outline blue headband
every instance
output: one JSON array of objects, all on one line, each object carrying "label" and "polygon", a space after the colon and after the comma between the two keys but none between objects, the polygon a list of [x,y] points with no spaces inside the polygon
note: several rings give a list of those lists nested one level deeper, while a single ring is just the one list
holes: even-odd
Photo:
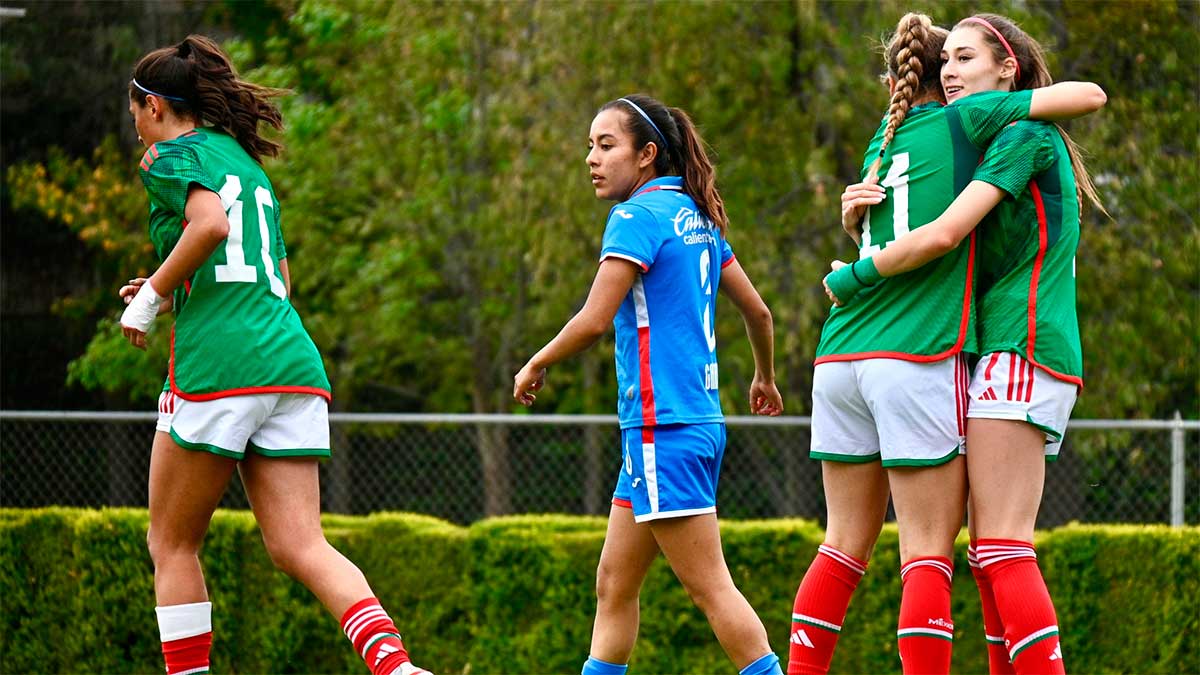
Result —
[{"label": "blue headband", "polygon": [[151,90],[138,83],[136,79],[132,79],[131,81],[134,86],[147,94],[157,96],[169,100],[187,103],[186,99],[179,97],[162,94]]},{"label": "blue headband", "polygon": [[662,140],[664,145],[663,151],[669,151],[669,144],[665,136],[659,128],[642,108],[627,98],[621,98],[617,100],[627,103],[637,111],[652,127]]}]

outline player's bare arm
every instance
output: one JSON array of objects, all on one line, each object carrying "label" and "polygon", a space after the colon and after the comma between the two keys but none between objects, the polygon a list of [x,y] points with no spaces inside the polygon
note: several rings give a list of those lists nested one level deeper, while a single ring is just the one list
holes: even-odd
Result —
[{"label": "player's bare arm", "polygon": [[609,258],[601,262],[584,307],[564,325],[560,333],[531,358],[514,378],[514,399],[526,406],[532,405],[537,396],[533,393],[543,388],[546,368],[585,350],[597,341],[608,329],[622,301],[628,293],[639,271],[638,267],[628,260]]},{"label": "player's bare arm", "polygon": [[775,382],[773,359],[773,317],[769,310],[736,258],[722,270],[719,291],[731,300],[743,318],[755,362],[755,371],[749,394],[750,409],[754,414],[776,416],[783,412],[783,403]]},{"label": "player's bare arm", "polygon": [[1106,104],[1107,96],[1103,89],[1095,83],[1070,81],[1057,83],[1049,86],[1032,90],[1029,118],[1046,121],[1060,121],[1069,120],[1095,112]]},{"label": "player's bare arm", "polygon": [[833,271],[823,279],[826,293],[836,305],[841,305],[849,301],[858,290],[878,282],[881,278],[898,275],[915,269],[953,250],[1003,198],[1006,194],[1002,189],[984,181],[973,180],[943,214],[930,223],[914,229],[906,236],[894,241],[871,257],[848,265],[834,261]]},{"label": "player's bare arm", "polygon": [[121,320],[122,332],[133,346],[144,349],[146,332],[165,300],[208,259],[220,243],[227,238],[230,226],[223,206],[218,195],[212,191],[193,185],[189,191],[185,212],[188,225],[178,243],[160,267],[140,288],[130,302]]}]

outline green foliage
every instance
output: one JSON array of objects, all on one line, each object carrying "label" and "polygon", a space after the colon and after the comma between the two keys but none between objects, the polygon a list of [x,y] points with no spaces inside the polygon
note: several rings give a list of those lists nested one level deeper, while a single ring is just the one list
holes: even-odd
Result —
[{"label": "green foliage", "polygon": [[[906,10],[924,10],[946,24],[979,8],[970,3],[707,3],[701,12],[691,3],[395,3],[302,0],[270,6],[231,4],[227,10],[241,37],[228,45],[250,79],[295,90],[284,105],[286,156],[267,167],[281,197],[297,306],[325,356],[341,408],[499,412],[514,409],[508,394],[511,375],[582,304],[592,275],[606,206],[593,200],[583,161],[587,124],[599,104],[631,91],[645,91],[692,112],[718,161],[722,189],[732,221],[730,241],[776,316],[777,367],[789,412],[807,412],[813,352],[828,306],[818,286],[829,259],[852,254],[838,226],[838,194],[857,174],[863,148],[886,104],[875,44]],[[1082,417],[1166,416],[1200,409],[1195,337],[1200,331],[1200,245],[1197,147],[1200,35],[1196,3],[1013,3],[986,8],[1013,16],[1047,47],[1056,78],[1097,80],[1111,97],[1106,110],[1071,124],[1113,219],[1087,212],[1079,258],[1079,303],[1088,387],[1077,408]],[[108,287],[151,265],[141,225],[144,213],[130,155],[108,144],[88,162],[53,156],[43,164],[18,164],[6,174],[14,205],[65,223],[96,249]],[[555,368],[537,407],[554,412],[609,411],[613,381],[610,337],[585,357]],[[728,308],[718,312],[726,410],[739,413],[753,368],[740,319]],[[148,368],[118,373],[103,343],[83,355],[72,376],[85,386],[158,388]]]},{"label": "green foliage", "polygon": [[[367,517],[328,516],[322,521],[329,541],[359,565],[397,621],[417,662],[440,673],[575,673],[585,656],[593,619],[595,569],[603,543],[605,520],[597,517],[523,516],[484,520],[464,529],[426,516],[379,514]],[[122,509],[95,511],[53,508],[40,510],[0,510],[0,634],[0,672],[153,672],[162,666],[153,607],[152,567],[145,551],[146,512]],[[1194,672],[1200,667],[1200,528],[1074,525],[1038,534],[1039,561],[1056,606],[1064,650],[1073,672],[1118,673]],[[210,527],[202,557],[214,613],[213,669],[231,673],[344,673],[364,670],[336,623],[307,590],[273,569],[249,512],[219,512]],[[824,534],[808,520],[722,522],[724,551],[733,579],[762,617],[775,650],[786,657],[793,593]],[[705,620],[661,558],[652,567],[641,593],[641,632],[630,664],[638,673],[733,672]],[[886,527],[848,612],[832,673],[899,673],[894,630],[899,599],[897,532]],[[966,535],[959,539],[952,603],[956,629],[954,673],[983,673],[987,662],[977,591],[965,561]],[[72,640],[54,641],[64,626],[71,626]]]}]

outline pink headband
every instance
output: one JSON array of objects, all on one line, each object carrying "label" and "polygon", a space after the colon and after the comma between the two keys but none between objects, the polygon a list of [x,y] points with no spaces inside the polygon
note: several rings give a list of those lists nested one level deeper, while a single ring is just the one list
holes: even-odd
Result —
[{"label": "pink headband", "polygon": [[1007,40],[1004,37],[991,23],[984,19],[979,17],[974,16],[963,19],[960,23],[977,23],[983,25],[995,35],[1008,53],[1009,57],[1013,58],[1016,65],[1016,72],[1014,80],[1015,81],[1020,79],[1020,72],[1019,61],[1016,57],[1014,52]]}]

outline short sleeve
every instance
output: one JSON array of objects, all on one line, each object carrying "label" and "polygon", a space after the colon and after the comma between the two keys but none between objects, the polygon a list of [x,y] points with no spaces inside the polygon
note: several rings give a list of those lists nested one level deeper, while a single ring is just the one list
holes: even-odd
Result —
[{"label": "short sleeve", "polygon": [[1055,160],[1054,147],[1049,134],[1054,133],[1053,128],[1048,124],[1032,122],[1022,122],[1006,127],[997,134],[973,176],[974,180],[986,182],[1000,188],[1015,197],[1022,193],[1032,178],[1050,167]]},{"label": "short sleeve", "polygon": [[727,240],[721,239],[721,267],[725,268],[734,261],[735,256],[731,246]]},{"label": "short sleeve", "polygon": [[190,184],[195,183],[214,192],[220,191],[213,180],[204,170],[193,151],[188,146],[155,144],[148,149],[139,165],[142,181],[152,203],[173,213],[184,216]]},{"label": "short sleeve", "polygon": [[1016,121],[1028,119],[1031,105],[1032,90],[1024,90],[1016,92],[989,91],[973,94],[949,105],[959,111],[962,127],[969,140],[979,149],[985,149],[1000,130]]},{"label": "short sleeve", "polygon": [[626,203],[617,205],[610,212],[603,238],[600,261],[612,257],[626,259],[639,265],[644,273],[653,265],[664,240],[657,223],[652,214],[643,207]]}]

